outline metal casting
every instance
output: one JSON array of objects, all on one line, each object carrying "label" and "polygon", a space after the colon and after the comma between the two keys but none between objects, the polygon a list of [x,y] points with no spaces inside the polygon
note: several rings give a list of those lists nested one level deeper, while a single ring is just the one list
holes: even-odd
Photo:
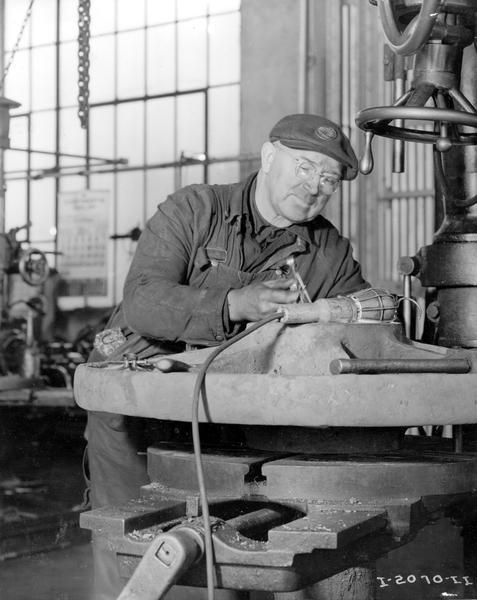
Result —
[{"label": "metal casting", "polygon": [[[397,452],[343,457],[286,455],[223,448],[220,453],[204,451],[204,471],[210,502],[217,585],[229,589],[293,591],[329,577],[360,562],[375,560],[379,555],[410,541],[419,529],[429,520],[450,511],[469,495],[468,490],[477,483],[477,460],[474,454],[454,454],[441,450],[437,457],[424,438]],[[112,509],[105,507],[81,515],[82,526],[105,533],[118,554],[119,567],[123,577],[133,577],[125,590],[153,581],[152,589],[137,598],[156,598],[173,583],[197,586],[205,586],[202,552],[203,523],[197,507],[198,490],[193,477],[194,457],[191,449],[164,445],[149,449],[148,461],[153,483],[143,487],[141,498]],[[164,543],[177,548],[178,569],[164,569],[150,549],[163,548]],[[187,571],[181,566],[198,561]]]},{"label": "metal casting", "polygon": [[[401,323],[351,324],[327,323],[292,325],[271,323],[229,348],[213,363],[207,376],[207,409],[200,411],[200,419],[205,422],[313,427],[391,427],[425,425],[429,423],[429,412],[435,425],[471,423],[477,419],[475,407],[475,390],[477,386],[477,355],[472,350],[444,348],[410,341],[403,336]],[[165,358],[150,359],[146,368],[135,369],[125,368],[124,363],[89,363],[78,368],[75,375],[75,396],[80,407],[94,411],[99,407],[108,412],[170,420],[191,421],[191,400],[197,374],[197,366],[203,363],[211,352],[210,348],[167,356],[167,360],[178,360],[191,367],[187,370],[165,373],[154,366]],[[421,371],[409,374],[389,373],[378,376],[361,374],[332,375],[329,366],[335,360],[345,360],[351,358],[373,360],[420,359]],[[429,372],[437,361],[442,361],[441,371],[446,371],[454,359],[459,364],[472,364],[471,371],[464,375]]]}]

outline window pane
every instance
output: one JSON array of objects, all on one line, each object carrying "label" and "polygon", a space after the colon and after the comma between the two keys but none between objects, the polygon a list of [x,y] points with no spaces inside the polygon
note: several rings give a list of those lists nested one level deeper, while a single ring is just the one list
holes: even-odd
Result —
[{"label": "window pane", "polygon": [[227,15],[219,16],[210,18],[209,25],[209,42],[210,46],[209,59],[209,85],[216,85],[226,83],[239,81],[240,77],[240,21],[238,12]]},{"label": "window pane", "polygon": [[16,180],[14,181],[8,181],[6,186],[5,201],[5,227],[6,231],[14,227],[19,227],[23,225],[27,222],[27,181]]},{"label": "window pane", "polygon": [[144,163],[144,102],[134,102],[132,103],[121,104],[117,106],[117,138],[118,142],[117,149],[117,156],[126,158],[132,164]]},{"label": "window pane", "polygon": [[83,190],[87,188],[86,182],[86,178],[82,176],[66,176],[59,179],[59,188],[61,192],[72,191],[76,191]]},{"label": "window pane", "polygon": [[240,94],[239,85],[209,89],[209,153],[211,157],[230,156],[235,155],[239,153],[240,98]]},{"label": "window pane", "polygon": [[[106,190],[110,191],[110,197],[112,198],[114,187],[114,182],[115,176],[111,173],[101,174],[91,175],[90,181],[90,185],[91,189],[100,190]],[[111,210],[110,220],[113,221],[113,211]],[[113,204],[111,201],[111,209],[113,208]]]},{"label": "window pane", "polygon": [[77,39],[78,35],[78,0],[62,0],[59,4],[60,34],[60,39],[61,41]]},{"label": "window pane", "polygon": [[5,154],[4,159],[5,173],[8,175],[9,172],[16,172],[11,175],[17,177],[21,176],[26,176],[26,172],[28,168],[28,152],[10,151]]},{"label": "window pane", "polygon": [[[76,108],[68,108],[60,111],[60,122],[59,126],[60,134],[60,152],[81,155],[84,157],[86,152],[86,132],[80,126]],[[61,157],[61,165],[68,164],[80,165],[85,163],[84,159],[76,158]]]},{"label": "window pane", "polygon": [[177,0],[177,14],[178,20],[187,19],[192,17],[203,16],[207,14],[207,0]]},{"label": "window pane", "polygon": [[56,40],[56,28],[57,12],[56,10],[57,0],[41,0],[41,2],[37,2],[33,5],[33,9],[31,15],[31,21],[32,43],[33,46],[41,44],[50,44]]},{"label": "window pane", "polygon": [[119,34],[117,35],[118,51],[118,99],[145,95],[144,83],[144,30],[140,30]]},{"label": "window pane", "polygon": [[[136,172],[128,172],[119,174],[117,178],[117,227],[116,232],[120,234],[130,232],[135,226],[143,227],[144,198],[144,177],[142,171]],[[135,248],[136,244],[127,238],[115,241],[116,261],[117,269],[116,292],[117,299],[122,297],[122,290],[124,283]]]},{"label": "window pane", "polygon": [[146,0],[147,8],[147,21],[149,25],[160,23],[164,23],[173,22],[175,19],[175,4],[174,0],[159,1],[157,0]]},{"label": "window pane", "polygon": [[209,0],[209,13],[211,14],[239,10],[240,6],[240,0]]},{"label": "window pane", "polygon": [[142,170],[119,173],[117,176],[117,233],[123,234],[128,232],[134,227],[143,225],[144,189],[144,176]]},{"label": "window pane", "polygon": [[[17,148],[28,149],[28,119],[25,117],[18,117],[10,120],[10,131],[9,129],[10,144],[11,148]],[[13,170],[26,170],[28,163],[28,154],[29,153],[11,150],[4,153],[5,169],[7,172]]]},{"label": "window pane", "polygon": [[[27,9],[29,5],[29,0],[5,0],[5,23],[4,27],[5,43],[5,48],[9,50],[13,48],[19,35]],[[22,35],[19,47],[24,48],[30,44],[30,33],[31,21],[29,18]]]},{"label": "window pane", "polygon": [[92,38],[90,41],[90,103],[114,100],[115,95],[115,84],[114,77],[115,61],[114,59],[115,55],[114,36],[109,35],[98,38]]},{"label": "window pane", "polygon": [[234,161],[235,162],[217,163],[209,165],[208,182],[214,184],[236,183],[240,178],[240,167],[239,163]]},{"label": "window pane", "polygon": [[32,243],[36,241],[47,241],[53,238],[52,232],[55,226],[55,182],[54,178],[40,180],[31,182],[30,212],[32,224],[30,230],[30,238]]},{"label": "window pane", "polygon": [[177,155],[174,138],[175,130],[175,103],[174,98],[163,98],[165,99],[150,100],[147,104],[147,164],[171,162],[177,160]]},{"label": "window pane", "polygon": [[[117,10],[118,30],[121,31],[135,28],[144,27],[145,23],[145,0],[134,0],[133,2],[130,0],[117,0]],[[164,0],[159,0],[159,3],[164,3]]]},{"label": "window pane", "polygon": [[181,152],[194,153],[201,153],[205,152],[205,118],[204,114],[205,100],[204,94],[191,94],[177,97],[177,150],[179,155]]},{"label": "window pane", "polygon": [[204,170],[203,166],[199,165],[193,165],[191,166],[186,166],[179,169],[178,180],[178,188],[193,184],[200,183],[204,183]]},{"label": "window pane", "polygon": [[147,93],[151,95],[171,92],[175,90],[176,59],[175,54],[175,25],[164,25],[147,29]]},{"label": "window pane", "polygon": [[[22,112],[30,111],[30,81],[29,50],[19,50],[16,54],[13,62],[6,77],[5,82],[6,96],[11,99],[21,103],[21,106],[15,109],[12,109],[11,114]],[[8,55],[5,60],[9,60]]]},{"label": "window pane", "polygon": [[[48,111],[44,112],[31,114],[31,149],[52,152],[55,150],[55,135],[56,131],[55,120],[55,115],[54,111]],[[54,166],[55,162],[55,155],[43,154],[33,152],[31,156],[31,164],[32,168],[37,169],[48,168]]]},{"label": "window pane", "polygon": [[188,89],[206,86],[206,18],[179,23],[178,28],[178,89]]},{"label": "window pane", "polygon": [[91,0],[90,17],[90,30],[92,36],[100,34],[113,32],[115,29],[115,0]]},{"label": "window pane", "polygon": [[70,106],[77,105],[78,89],[78,73],[77,42],[69,42],[60,44],[60,71],[59,80],[60,102],[60,106]]},{"label": "window pane", "polygon": [[90,112],[90,155],[112,159],[114,158],[114,106],[103,106],[105,107],[92,108]]},{"label": "window pane", "polygon": [[31,69],[32,93],[32,110],[55,107],[56,99],[56,69],[55,46],[43,46],[32,49],[31,53],[32,65]]},{"label": "window pane", "polygon": [[171,192],[175,191],[176,186],[175,173],[175,169],[171,168],[166,168],[162,169],[151,169],[146,172],[146,218],[150,217],[156,212],[158,205],[164,201]]}]

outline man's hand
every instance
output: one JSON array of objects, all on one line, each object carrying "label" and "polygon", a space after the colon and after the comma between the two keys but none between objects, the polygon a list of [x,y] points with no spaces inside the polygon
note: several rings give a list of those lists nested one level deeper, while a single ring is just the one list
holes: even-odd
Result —
[{"label": "man's hand", "polygon": [[229,317],[232,322],[245,321],[258,321],[280,310],[282,304],[288,304],[296,302],[298,295],[298,291],[290,291],[295,281],[292,279],[284,279],[279,279],[262,282],[256,282],[242,288],[231,290],[228,294],[227,298],[229,313]]}]

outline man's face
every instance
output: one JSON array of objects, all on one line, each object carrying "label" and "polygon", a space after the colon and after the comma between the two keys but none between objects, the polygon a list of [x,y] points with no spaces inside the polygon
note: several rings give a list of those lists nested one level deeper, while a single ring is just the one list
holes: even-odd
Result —
[{"label": "man's face", "polygon": [[280,220],[284,226],[313,220],[325,207],[330,197],[338,187],[341,179],[342,167],[340,163],[331,157],[312,151],[292,149],[278,143],[268,146],[269,155],[262,167],[267,174],[268,199],[270,207]]}]

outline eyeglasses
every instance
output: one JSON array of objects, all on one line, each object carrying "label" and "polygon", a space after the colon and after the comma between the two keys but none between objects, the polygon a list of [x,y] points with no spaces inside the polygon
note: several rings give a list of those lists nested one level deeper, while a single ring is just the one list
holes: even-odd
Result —
[{"label": "eyeglasses", "polygon": [[325,173],[320,173],[315,165],[310,161],[302,157],[297,157],[290,152],[288,152],[281,144],[277,147],[295,160],[295,174],[297,178],[303,181],[309,181],[318,176],[318,187],[320,192],[326,195],[331,195],[337,190],[341,183],[341,179],[331,174]]}]

